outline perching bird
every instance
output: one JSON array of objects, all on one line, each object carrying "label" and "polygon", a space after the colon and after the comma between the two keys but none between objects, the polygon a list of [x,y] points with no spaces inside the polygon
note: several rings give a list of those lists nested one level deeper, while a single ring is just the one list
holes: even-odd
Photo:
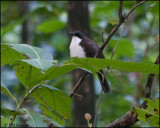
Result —
[{"label": "perching bird", "polygon": [[[77,31],[73,32],[68,32],[73,35],[72,40],[70,44],[70,48],[69,46],[70,52],[70,56],[73,57],[83,58],[90,57],[94,57],[99,47],[96,43],[87,37],[81,32]],[[110,90],[110,88],[108,82],[106,78],[102,76],[103,72],[104,71],[100,70],[101,73],[97,73],[103,90],[105,92],[109,92]],[[100,58],[104,58],[104,55],[101,53],[99,57]]]}]

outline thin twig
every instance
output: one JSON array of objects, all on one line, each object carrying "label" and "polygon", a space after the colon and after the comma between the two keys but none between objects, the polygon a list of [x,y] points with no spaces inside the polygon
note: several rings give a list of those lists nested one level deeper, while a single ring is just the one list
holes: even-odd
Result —
[{"label": "thin twig", "polygon": [[[155,75],[156,74],[149,74],[146,86],[145,98],[150,98],[152,85]],[[159,55],[156,60],[155,63],[155,64],[159,64],[160,62],[160,55]]]},{"label": "thin twig", "polygon": [[98,100],[97,107],[94,120],[93,127],[96,127],[97,116],[98,114],[100,104],[102,96],[103,90],[101,90],[101,93]]},{"label": "thin twig", "polygon": [[119,6],[119,20],[123,20],[124,16],[123,18],[122,8],[123,4],[123,0],[121,0]]},{"label": "thin twig", "polygon": [[102,30],[102,42],[104,42],[104,32]]},{"label": "thin twig", "polygon": [[79,87],[80,85],[86,77],[88,74],[88,72],[85,72],[80,78],[74,87],[71,93],[70,92],[70,97],[72,97],[75,93]]},{"label": "thin twig", "polygon": [[74,95],[80,97],[78,98],[83,99],[83,96],[76,93],[73,93]]},{"label": "thin twig", "polygon": [[142,1],[133,7],[130,11],[125,17],[126,20],[132,12],[139,6],[147,1],[147,0],[143,1]]},{"label": "thin twig", "polygon": [[118,40],[118,41],[115,46],[112,52],[111,59],[112,59],[116,49],[123,35],[125,31],[125,24],[124,27]]}]

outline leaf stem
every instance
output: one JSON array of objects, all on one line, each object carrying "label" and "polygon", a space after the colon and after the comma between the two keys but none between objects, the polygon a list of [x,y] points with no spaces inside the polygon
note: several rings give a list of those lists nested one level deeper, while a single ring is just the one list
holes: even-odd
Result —
[{"label": "leaf stem", "polygon": [[[19,109],[25,102],[28,96],[37,88],[45,81],[43,81],[39,84],[38,84],[32,88],[29,92],[30,93],[27,92],[26,94],[17,106],[16,109]],[[10,119],[9,123],[7,124],[7,128],[10,127],[11,123],[12,124],[16,117],[16,114],[15,116],[11,116]]]}]

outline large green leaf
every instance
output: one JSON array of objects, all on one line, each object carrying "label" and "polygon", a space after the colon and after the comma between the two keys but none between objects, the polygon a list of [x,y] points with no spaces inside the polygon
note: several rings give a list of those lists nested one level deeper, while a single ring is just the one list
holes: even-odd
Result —
[{"label": "large green leaf", "polygon": [[77,68],[77,67],[78,66],[65,64],[59,67],[55,67],[54,70],[51,71],[50,69],[50,76],[49,74],[47,80],[48,78],[48,80],[56,78],[65,74],[68,72],[69,72]]},{"label": "large green leaf", "polygon": [[149,106],[145,109],[141,109],[136,107],[132,110],[137,114],[138,114],[137,118],[141,121],[145,123],[148,123],[152,125],[152,126],[159,127],[160,123],[159,118],[160,118],[159,113],[159,99],[154,100],[156,101],[149,100],[151,99],[146,99],[147,103],[147,106]]},{"label": "large green leaf", "polygon": [[11,63],[14,59],[25,59],[25,56],[17,51],[11,48],[12,46],[4,44],[1,44],[1,66],[3,66],[3,65]]},{"label": "large green leaf", "polygon": [[3,66],[5,64],[9,64],[7,63],[13,64],[13,60],[18,59],[28,59],[26,58],[35,59],[35,58],[42,59],[51,59],[52,61],[53,57],[52,54],[46,50],[36,47],[24,44],[1,44],[1,65]]},{"label": "large green leaf", "polygon": [[45,33],[49,33],[57,31],[65,27],[66,23],[62,22],[58,19],[50,19],[52,20],[48,20],[37,26],[37,31],[44,32]]},{"label": "large green leaf", "polygon": [[18,103],[16,99],[7,88],[1,81],[1,91],[7,95],[9,97],[13,99],[16,103],[17,106],[18,104]]},{"label": "large green leaf", "polygon": [[[129,57],[133,57],[135,55],[135,51],[134,46],[131,41],[125,38],[121,39],[117,48],[116,47],[115,55]],[[110,45],[112,49],[114,48],[118,40],[114,39],[111,39],[110,41]]]},{"label": "large green leaf", "polygon": [[29,118],[27,122],[27,124],[31,126],[32,127],[47,127],[47,122],[46,124],[47,121],[51,123],[55,126],[59,127],[63,127],[62,126],[52,119],[49,118],[45,116],[35,112],[34,111],[23,108],[24,112],[25,110],[29,116]]},{"label": "large green leaf", "polygon": [[106,68],[108,66],[112,68],[112,69],[116,69],[121,71],[130,72],[137,72],[148,73],[159,74],[159,65],[147,63],[133,62],[125,62],[118,60],[105,59],[93,58],[79,58],[73,57],[73,58],[69,60],[69,61],[64,64],[69,65],[73,65],[77,67],[78,68],[83,68],[92,72],[93,73],[95,73],[101,69]]},{"label": "large green leaf", "polygon": [[46,79],[52,70],[54,70],[54,67],[57,61],[53,60],[37,59],[29,59],[25,60],[15,60],[15,64],[13,68],[16,70],[16,74],[18,78],[25,87],[28,88],[28,91],[34,86]]},{"label": "large green leaf", "polygon": [[44,84],[42,85],[34,91],[31,95],[32,96],[36,99],[36,101],[42,105],[41,108],[43,110],[43,114],[51,118],[52,118],[58,122],[59,124],[64,125],[65,125],[64,120],[70,117],[71,113],[71,101],[69,96],[64,92],[58,89],[51,86],[45,85]]}]

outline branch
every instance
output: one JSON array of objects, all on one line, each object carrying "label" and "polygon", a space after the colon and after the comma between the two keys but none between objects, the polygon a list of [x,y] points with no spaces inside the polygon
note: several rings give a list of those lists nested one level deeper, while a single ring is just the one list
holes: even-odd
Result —
[{"label": "branch", "polygon": [[[37,88],[45,81],[42,81],[41,83],[33,87],[29,92],[29,93],[26,94],[23,98],[19,104],[18,104],[16,109],[19,109],[25,102],[28,96]],[[12,124],[16,117],[16,114],[15,116],[11,116],[10,119],[9,124],[8,122],[7,127],[10,127],[11,123]]]},{"label": "branch", "polygon": [[119,19],[122,20],[124,19],[124,17],[122,13],[123,0],[121,2],[120,0],[119,9]]},{"label": "branch", "polygon": [[[119,8],[119,23],[117,24],[116,25],[109,34],[106,40],[105,40],[97,51],[94,57],[97,58],[98,58],[100,54],[101,54],[103,50],[109,42],[111,38],[115,33],[121,25],[121,24],[125,22],[125,21],[128,17],[135,9],[136,8],[142,4],[146,2],[147,1],[143,1],[138,4],[134,6],[133,7],[127,15],[126,17],[123,16],[122,11],[122,7],[123,1],[120,1]],[[87,75],[89,73],[85,73],[79,80],[74,87],[74,88],[70,94],[70,97],[72,97],[75,92],[79,87],[80,85],[83,81]]]},{"label": "branch", "polygon": [[124,27],[120,36],[117,43],[116,44],[116,45],[113,50],[112,52],[111,59],[112,59],[116,49],[123,35],[125,31],[125,24]]},{"label": "branch", "polygon": [[135,113],[131,113],[127,112],[125,115],[111,123],[112,124],[110,124],[105,127],[129,127],[131,123],[132,125],[135,121],[136,123],[136,118],[132,115]]},{"label": "branch", "polygon": [[104,32],[102,30],[102,42],[104,42]]},{"label": "branch", "polygon": [[101,93],[98,100],[97,107],[94,120],[93,125],[93,127],[96,127],[96,124],[98,112],[101,100],[102,96],[102,92],[103,92],[101,89]]},{"label": "branch", "polygon": [[139,6],[147,1],[147,0],[144,1],[141,1],[141,2],[134,6],[133,7],[130,11],[125,17],[126,20],[132,12]]},{"label": "branch", "polygon": [[[125,115],[111,123],[112,124],[110,124],[105,127],[129,127],[131,126],[138,121],[137,117],[133,115],[135,114],[132,112],[131,113],[127,112]],[[144,97],[149,98],[150,98],[151,93],[151,89],[153,81],[155,74],[150,74],[148,78],[148,80],[146,86],[146,96]],[[145,101],[138,107],[141,108],[145,108],[143,109],[147,108],[146,103],[146,101]],[[158,64],[160,60],[160,55],[159,55],[156,60],[155,63],[156,64]]]},{"label": "branch", "polygon": [[[148,79],[146,86],[146,91],[145,96],[146,98],[150,98],[152,85],[155,75],[156,74],[149,74]],[[160,62],[160,55],[159,55],[156,60],[155,63],[155,64],[159,64]]]},{"label": "branch", "polygon": [[85,72],[78,81],[74,87],[71,93],[70,92],[70,97],[72,97],[75,93],[79,87],[80,85],[86,77],[88,74],[88,72]]}]

